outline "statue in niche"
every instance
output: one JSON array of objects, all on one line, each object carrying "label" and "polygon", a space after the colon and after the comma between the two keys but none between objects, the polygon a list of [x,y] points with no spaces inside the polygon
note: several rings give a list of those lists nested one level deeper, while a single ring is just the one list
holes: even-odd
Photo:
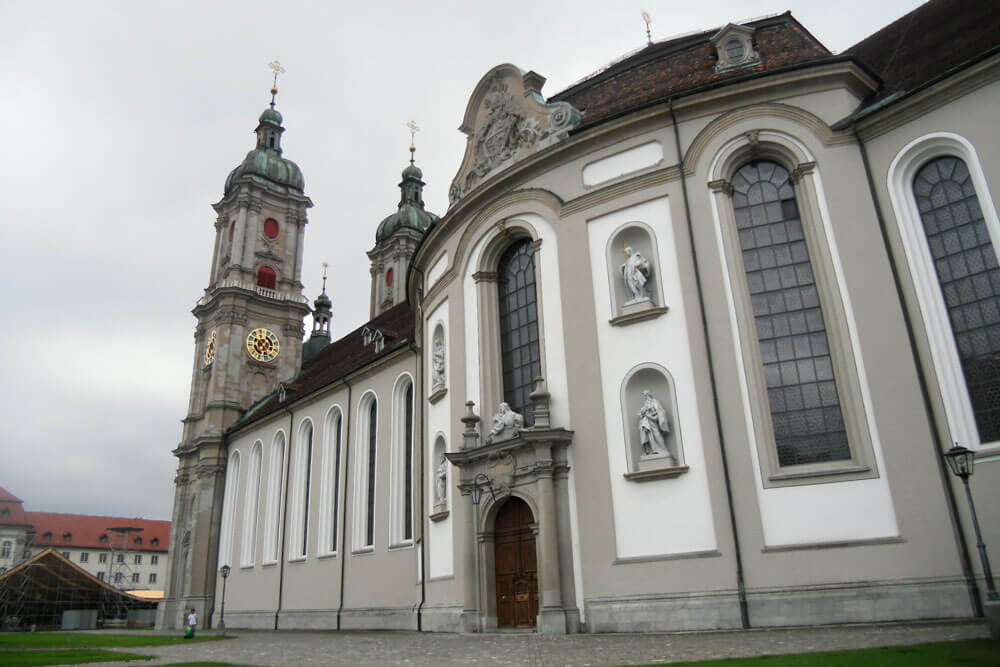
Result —
[{"label": "statue in niche", "polygon": [[522,415],[511,410],[508,403],[502,402],[499,407],[497,412],[493,417],[491,430],[486,442],[490,443],[499,440],[516,437],[524,426],[524,420]]},{"label": "statue in niche", "polygon": [[633,304],[638,302],[651,300],[647,285],[650,277],[651,269],[649,262],[637,251],[627,245],[624,249],[625,262],[621,266],[621,271],[625,284],[631,295],[630,299],[625,305]]},{"label": "statue in niche", "polygon": [[443,452],[441,453],[439,462],[435,470],[435,488],[434,505],[444,505],[447,501],[447,484],[448,462]]},{"label": "statue in niche", "polygon": [[670,431],[668,415],[661,402],[653,397],[649,390],[643,390],[643,403],[638,413],[640,442],[642,449],[642,455],[647,457],[660,456],[672,457],[666,444],[666,437]]},{"label": "statue in niche", "polygon": [[434,388],[440,388],[445,386],[445,346],[442,338],[435,337],[432,353],[432,384]]}]

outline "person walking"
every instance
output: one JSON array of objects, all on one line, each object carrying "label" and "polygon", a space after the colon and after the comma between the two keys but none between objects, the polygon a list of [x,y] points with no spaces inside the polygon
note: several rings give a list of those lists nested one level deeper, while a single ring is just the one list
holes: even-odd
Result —
[{"label": "person walking", "polygon": [[191,608],[187,618],[187,629],[184,636],[185,639],[189,639],[194,637],[198,621],[197,613],[194,608]]}]

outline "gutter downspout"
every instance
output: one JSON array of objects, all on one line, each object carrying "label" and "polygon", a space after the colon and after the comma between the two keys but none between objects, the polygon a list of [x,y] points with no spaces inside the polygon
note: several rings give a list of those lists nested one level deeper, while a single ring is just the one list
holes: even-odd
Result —
[{"label": "gutter downspout", "polygon": [[945,491],[946,504],[951,518],[954,535],[957,545],[972,604],[976,617],[983,617],[984,613],[961,518],[957,511],[954,491],[949,481],[945,463],[937,439],[940,433],[938,421],[934,413],[923,363],[917,345],[911,317],[905,301],[896,261],[890,244],[885,219],[872,172],[866,147],[857,130],[856,125],[852,123],[851,129],[859,148],[883,243],[890,267],[896,292],[901,308],[913,362],[917,372],[921,395],[933,436],[932,441],[933,457],[936,461],[940,478]]},{"label": "gutter downspout", "polygon": [[736,576],[742,628],[747,629],[751,628],[746,594],[741,550],[732,492],[730,475],[717,389],[715,368],[711,348],[711,344],[697,254],[694,248],[695,239],[686,184],[685,165],[676,117],[673,105],[673,98],[669,98],[668,102],[677,153],[686,221],[692,245],[692,259],[702,326],[706,347],[706,351],[713,402],[713,407],[718,433],[731,528],[733,534],[736,563]]},{"label": "gutter downspout", "polygon": [[275,612],[274,629],[278,630],[279,619],[283,598],[283,580],[285,557],[285,533],[287,522],[288,500],[288,485],[290,480],[293,433],[293,414],[287,406],[284,410],[288,413],[289,419],[288,444],[285,458],[285,472],[284,501],[282,511],[282,518],[280,530],[279,569],[278,605]]},{"label": "gutter downspout", "polygon": [[344,595],[345,573],[347,555],[346,540],[347,494],[347,481],[349,477],[350,443],[350,431],[352,404],[352,386],[345,378],[344,383],[348,388],[347,408],[345,418],[345,436],[343,441],[345,449],[344,455],[345,459],[343,474],[344,483],[343,488],[342,516],[340,525],[341,531],[341,539],[338,545],[341,563],[340,582],[339,605],[337,613],[337,630],[341,631],[341,615],[344,605]]},{"label": "gutter downspout", "polygon": [[[425,336],[422,307],[423,291],[419,285],[416,290],[417,304],[417,317],[420,328],[420,346],[414,341],[411,347],[416,352],[416,372],[418,384],[416,395],[421,408],[420,431],[419,439],[420,447],[419,503],[420,529],[420,583],[421,587],[420,602],[417,608],[417,631],[422,633],[422,609],[426,600],[426,557],[425,534],[425,458],[426,406],[424,398],[425,382],[423,375],[424,367],[422,352]],[[418,269],[411,269],[420,272],[420,279],[422,284],[425,275]]]}]

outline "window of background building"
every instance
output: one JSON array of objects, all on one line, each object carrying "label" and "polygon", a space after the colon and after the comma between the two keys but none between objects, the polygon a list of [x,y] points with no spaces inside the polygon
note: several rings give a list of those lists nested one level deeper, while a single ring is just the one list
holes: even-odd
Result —
[{"label": "window of background building", "polygon": [[122,572],[116,572],[114,578],[114,582],[117,583],[121,583],[124,577]]},{"label": "window of background building", "polygon": [[72,554],[68,551],[63,551],[65,552],[61,552],[62,556],[67,559],[70,559],[71,555]]},{"label": "window of background building", "polygon": [[157,574],[155,573],[150,573],[148,579],[148,583],[151,584],[155,584],[157,580]]},{"label": "window of background building", "polygon": [[99,563],[105,563],[107,562],[108,554],[106,553],[100,553],[99,556]]},{"label": "window of background building", "polygon": [[0,547],[0,558],[9,558],[11,554],[12,548],[12,541],[5,541],[2,543],[2,547]]},{"label": "window of background building", "polygon": [[137,553],[134,557],[134,564],[138,565],[142,563],[142,555]]},{"label": "window of background building", "polygon": [[133,573],[132,576],[132,580],[131,578],[132,583],[139,583],[140,581],[140,574],[138,573]]},{"label": "window of background building", "polygon": [[124,554],[118,554],[116,558],[116,562],[121,563],[125,562],[124,561]]},{"label": "window of background building", "polygon": [[88,552],[84,552],[80,554],[80,559],[79,557],[80,562],[88,562],[89,560],[89,554]]},{"label": "window of background building", "polygon": [[158,563],[158,555],[152,555],[151,558],[151,564],[153,565],[157,565]]},{"label": "window of background building", "polygon": [[105,579],[105,572],[101,571],[100,570],[97,574],[98,579],[102,581],[106,580]]}]

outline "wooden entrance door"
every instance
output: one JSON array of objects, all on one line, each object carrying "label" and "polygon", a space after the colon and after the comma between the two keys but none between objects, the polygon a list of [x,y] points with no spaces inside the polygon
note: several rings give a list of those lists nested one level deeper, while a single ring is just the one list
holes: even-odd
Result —
[{"label": "wooden entrance door", "polygon": [[511,498],[498,512],[495,522],[495,550],[497,621],[499,627],[535,628],[538,612],[538,593],[535,536],[531,526],[533,518],[530,508],[525,502],[517,498]]}]

